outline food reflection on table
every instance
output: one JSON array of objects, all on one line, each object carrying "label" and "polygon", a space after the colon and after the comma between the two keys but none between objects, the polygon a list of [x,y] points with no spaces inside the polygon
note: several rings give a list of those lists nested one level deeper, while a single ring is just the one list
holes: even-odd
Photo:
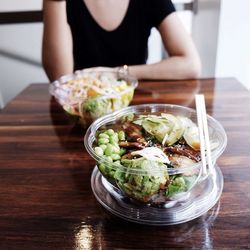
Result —
[{"label": "food reflection on table", "polygon": [[[171,82],[161,81],[145,81],[139,84],[135,91],[135,95],[138,97],[131,104],[154,103],[162,103],[175,104],[182,105],[188,107],[193,107],[194,100],[195,98],[195,94],[199,93],[201,89],[201,84],[200,80],[186,81],[176,81],[173,85]],[[166,89],[166,87],[169,83],[169,85]]]},{"label": "food reflection on table", "polygon": [[[158,227],[141,225],[128,222],[120,219],[110,214],[105,212],[105,210],[101,211],[105,214],[105,219],[100,222],[97,222],[93,227],[91,222],[92,218],[90,217],[78,225],[75,226],[75,245],[81,249],[91,249],[108,248],[110,242],[121,237],[120,232],[122,226],[123,235],[126,235],[126,241],[119,240],[119,247],[124,248],[134,245],[136,241],[139,242],[142,249],[147,249],[149,241],[151,248],[159,246],[158,237],[164,230],[165,238],[161,238],[161,245],[167,248],[175,247],[176,245],[184,247],[199,249],[203,248],[208,249],[213,249],[214,243],[211,234],[218,215],[219,215],[221,205],[219,201],[209,212],[194,220],[183,224],[164,227]],[[103,240],[105,238],[105,243]]]}]

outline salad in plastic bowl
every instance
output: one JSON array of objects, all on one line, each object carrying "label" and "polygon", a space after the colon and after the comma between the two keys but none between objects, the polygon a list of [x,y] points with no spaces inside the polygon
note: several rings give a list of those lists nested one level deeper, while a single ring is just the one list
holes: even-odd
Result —
[{"label": "salad in plastic bowl", "polygon": [[96,119],[102,116],[128,106],[132,99],[133,99],[134,91],[138,84],[137,80],[131,76],[122,74],[118,72],[103,70],[85,72],[84,70],[74,72],[74,74],[66,75],[51,83],[49,90],[50,92],[62,106],[65,111],[71,115],[76,116],[80,118],[80,122],[85,128]]},{"label": "salad in plastic bowl", "polygon": [[[192,109],[181,106],[164,104],[150,104],[142,105],[132,106],[103,117],[95,121],[88,129],[84,138],[85,146],[90,155],[94,158],[100,171],[110,184],[118,188],[122,194],[139,202],[150,204],[159,204],[179,199],[193,188],[200,179],[201,175],[201,164],[199,134],[196,119],[196,111]],[[227,138],[223,128],[212,116],[207,116],[210,136],[212,160],[214,164],[217,159],[223,152],[227,143]]]}]

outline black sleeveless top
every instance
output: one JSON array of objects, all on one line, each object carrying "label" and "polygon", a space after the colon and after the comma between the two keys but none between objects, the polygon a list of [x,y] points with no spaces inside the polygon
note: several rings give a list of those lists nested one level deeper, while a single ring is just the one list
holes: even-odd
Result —
[{"label": "black sleeveless top", "polygon": [[152,27],[158,27],[161,22],[164,18],[175,10],[171,0],[130,0],[126,14],[120,25],[114,31],[106,31],[96,22],[87,8],[83,0],[66,0],[67,12],[67,18],[71,29],[73,40],[73,45],[74,67],[75,70],[98,66],[114,67],[126,64],[129,65],[145,64],[147,57],[147,48],[148,38]]}]

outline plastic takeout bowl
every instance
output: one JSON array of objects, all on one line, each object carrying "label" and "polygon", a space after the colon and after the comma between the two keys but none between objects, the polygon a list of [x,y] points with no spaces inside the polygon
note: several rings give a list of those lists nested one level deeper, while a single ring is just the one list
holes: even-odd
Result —
[{"label": "plastic takeout bowl", "polygon": [[[166,203],[169,201],[178,200],[190,191],[201,179],[201,168],[202,164],[200,160],[191,164],[186,165],[186,160],[177,167],[174,167],[170,164],[158,164],[153,162],[143,161],[137,165],[131,165],[121,164],[121,159],[116,159],[120,157],[114,157],[112,161],[110,156],[100,154],[96,149],[100,140],[100,133],[109,134],[108,130],[112,129],[116,132],[122,131],[124,124],[124,117],[143,115],[158,115],[165,113],[188,118],[197,124],[196,115],[196,110],[185,107],[171,104],[147,104],[141,105],[131,106],[115,112],[98,119],[89,127],[85,135],[84,142],[87,151],[97,163],[98,168],[104,177],[108,180],[109,184],[121,190],[121,194],[142,203],[155,204]],[[207,115],[210,140],[213,145],[211,153],[213,165],[223,152],[227,144],[227,136],[221,124],[211,116]],[[105,135],[105,140],[109,140],[106,145],[111,144],[114,139]],[[180,142],[178,141],[171,146],[177,145]],[[104,152],[106,150],[104,146]],[[164,184],[162,184],[162,179]]]},{"label": "plastic takeout bowl", "polygon": [[89,126],[93,121],[102,116],[123,108],[128,106],[133,98],[135,88],[137,87],[138,83],[137,79],[129,75],[127,75],[114,71],[103,70],[91,71],[78,70],[75,73],[63,76],[51,83],[49,90],[50,94],[54,96],[58,102],[68,114],[78,118],[83,127]]}]

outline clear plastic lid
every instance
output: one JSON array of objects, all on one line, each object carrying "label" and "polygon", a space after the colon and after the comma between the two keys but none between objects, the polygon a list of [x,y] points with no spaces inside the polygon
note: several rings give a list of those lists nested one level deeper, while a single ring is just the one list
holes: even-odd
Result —
[{"label": "clear plastic lid", "polygon": [[185,194],[181,199],[167,202],[158,206],[147,204],[148,205],[139,204],[125,195],[117,188],[113,186],[102,176],[97,167],[94,168],[91,179],[91,186],[94,194],[98,202],[106,209],[116,216],[135,223],[158,226],[179,224],[190,221],[204,214],[218,202],[222,192],[224,183],[222,174],[218,166],[215,164],[215,170],[213,175],[211,175],[203,181],[198,183],[194,188]]}]

